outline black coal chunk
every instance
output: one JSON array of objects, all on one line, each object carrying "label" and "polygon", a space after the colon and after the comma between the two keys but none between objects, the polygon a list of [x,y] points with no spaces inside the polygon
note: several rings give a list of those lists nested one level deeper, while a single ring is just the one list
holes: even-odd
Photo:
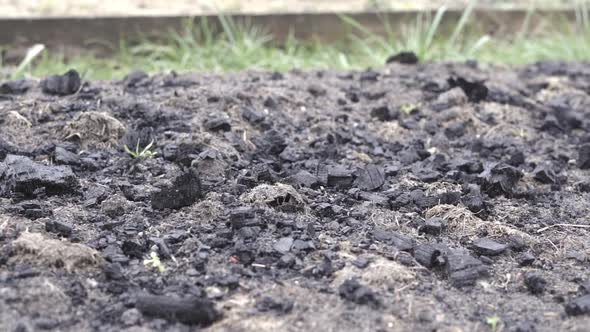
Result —
[{"label": "black coal chunk", "polygon": [[176,321],[191,325],[207,326],[218,320],[222,317],[221,313],[215,309],[214,304],[208,300],[196,297],[188,298],[181,298],[169,296],[145,294],[141,294],[136,297],[136,308],[146,316],[162,318],[172,321]]},{"label": "black coal chunk", "polygon": [[358,169],[355,173],[356,177],[354,182],[355,186],[361,189],[366,190],[375,190],[379,188],[383,185],[385,180],[384,173],[382,167],[375,165],[368,165],[363,168]]},{"label": "black coal chunk", "polygon": [[584,169],[590,169],[590,143],[586,143],[581,146],[579,150],[578,159],[578,164],[579,168]]},{"label": "black coal chunk", "polygon": [[327,168],[327,177],[326,182],[327,186],[331,187],[342,188],[348,188],[352,186],[354,179],[353,174],[354,172],[347,168],[343,166],[335,166]]},{"label": "black coal chunk", "polygon": [[267,145],[267,149],[270,154],[274,155],[278,155],[287,147],[287,143],[283,134],[276,130],[272,129],[264,132],[264,140]]},{"label": "black coal chunk", "polygon": [[508,247],[507,245],[499,243],[495,241],[488,238],[479,238],[473,242],[473,249],[478,253],[482,255],[493,256],[498,255],[504,252]]},{"label": "black coal chunk", "polygon": [[203,124],[204,128],[210,131],[222,131],[226,132],[231,130],[231,125],[228,118],[224,116],[216,115],[211,115],[205,120]]},{"label": "black coal chunk", "polygon": [[468,81],[461,77],[450,77],[447,81],[451,88],[460,87],[468,97],[469,101],[476,103],[478,103],[486,99],[488,95],[488,88],[481,82],[476,81],[472,82]]},{"label": "black coal chunk", "polygon": [[31,81],[29,81],[25,79],[19,79],[21,80],[17,80],[5,82],[0,85],[0,94],[22,94],[28,91],[31,87]]},{"label": "black coal chunk", "polygon": [[231,211],[230,216],[230,222],[232,229],[239,229],[243,227],[251,227],[258,226],[262,225],[261,221],[257,218],[255,209],[248,207],[240,207]]},{"label": "black coal chunk", "polygon": [[388,231],[382,230],[375,230],[373,233],[373,238],[376,240],[392,244],[400,251],[409,251],[413,249],[415,245],[414,239],[408,236],[395,232]]},{"label": "black coal chunk", "polygon": [[444,258],[441,256],[442,254],[441,250],[435,246],[428,244],[422,244],[414,247],[414,257],[418,263],[428,268],[435,267],[444,264]]},{"label": "black coal chunk", "polygon": [[528,290],[533,294],[543,294],[545,290],[547,284],[547,280],[543,278],[540,274],[532,272],[525,274],[525,277],[524,282]]},{"label": "black coal chunk", "polygon": [[425,223],[420,228],[420,232],[421,232],[433,235],[438,235],[440,234],[443,227],[444,222],[442,218],[430,218],[425,221]]},{"label": "black coal chunk", "polygon": [[73,230],[73,229],[72,225],[66,222],[59,220],[48,220],[45,225],[45,227],[46,231],[58,234],[63,236],[68,237],[72,234]]},{"label": "black coal chunk", "polygon": [[467,194],[462,197],[461,201],[471,212],[478,213],[484,212],[486,210],[486,206],[483,195],[481,194],[479,186],[475,185],[469,185],[467,189]]},{"label": "black coal chunk", "polygon": [[447,275],[452,284],[457,287],[474,285],[477,279],[487,274],[487,270],[481,261],[465,252],[462,250],[453,250],[447,255],[445,268]]},{"label": "black coal chunk", "polygon": [[523,177],[523,173],[518,169],[504,163],[496,163],[494,164],[486,165],[485,170],[478,177],[481,181],[482,186],[481,187],[483,191],[492,197],[498,196],[503,194],[509,196],[513,195],[514,188],[517,182]]},{"label": "black coal chunk", "polygon": [[390,110],[390,108],[386,106],[381,106],[375,108],[371,110],[370,115],[371,117],[376,119],[380,121],[390,121],[395,120],[399,118],[399,111],[395,110]]},{"label": "black coal chunk", "polygon": [[242,107],[241,108],[241,114],[242,118],[252,124],[257,124],[262,122],[265,118],[265,114],[261,112],[256,111],[254,108],[248,106],[244,106]]},{"label": "black coal chunk", "polygon": [[382,304],[377,294],[367,286],[363,285],[356,279],[349,279],[340,285],[338,290],[340,297],[347,300],[358,304],[369,305],[374,307],[378,307]]},{"label": "black coal chunk", "polygon": [[462,159],[456,159],[456,160],[452,162],[452,165],[458,169],[469,174],[481,173],[483,170],[483,165],[481,162],[474,158],[470,159],[464,159],[460,158]]},{"label": "black coal chunk", "polygon": [[386,61],[386,64],[394,63],[409,64],[417,64],[419,60],[415,53],[410,51],[403,51],[396,54],[389,56]]},{"label": "black coal chunk", "polygon": [[282,254],[285,254],[289,252],[295,240],[291,237],[284,237],[280,239],[273,245],[273,249],[278,252]]},{"label": "black coal chunk", "polygon": [[123,81],[126,86],[130,88],[139,86],[142,81],[146,80],[150,76],[148,74],[141,70],[133,70],[127,75],[126,76]]},{"label": "black coal chunk", "polygon": [[[0,161],[3,161],[6,157],[7,155],[12,154],[16,154],[17,152],[17,148],[2,138],[0,136]],[[0,175],[1,177],[1,173],[0,171]]]},{"label": "black coal chunk", "polygon": [[590,315],[590,294],[588,294],[574,299],[567,304],[566,303],[565,309],[566,313],[571,316],[584,315]]},{"label": "black coal chunk", "polygon": [[549,184],[556,183],[557,179],[557,177],[550,165],[538,165],[533,172],[534,179],[535,179],[540,182],[545,184]]},{"label": "black coal chunk", "polygon": [[80,89],[81,85],[81,79],[79,73],[75,70],[71,69],[62,75],[51,75],[42,80],[40,84],[42,91],[47,94],[64,96],[76,93]]},{"label": "black coal chunk", "polygon": [[533,254],[529,252],[519,254],[516,259],[520,266],[528,266],[532,264],[535,260],[536,259],[534,255]]},{"label": "black coal chunk", "polygon": [[302,170],[294,174],[287,178],[287,183],[297,186],[302,187],[315,188],[319,187],[320,183],[319,178],[305,170]]},{"label": "black coal chunk", "polygon": [[74,193],[78,185],[78,180],[69,166],[48,166],[37,163],[27,157],[14,155],[8,155],[4,161],[5,171],[3,176],[0,170],[0,185],[3,192],[7,192],[11,191],[23,194],[28,197],[35,196],[42,189],[46,195],[56,195],[70,193]]},{"label": "black coal chunk", "polygon": [[166,187],[152,194],[151,201],[152,208],[159,210],[166,209],[166,208],[175,209],[191,205],[201,197],[201,183],[199,178],[194,169],[189,169],[176,177],[172,182],[172,185]]},{"label": "black coal chunk", "polygon": [[289,299],[278,299],[267,296],[256,302],[256,307],[260,312],[275,311],[282,313],[287,313],[292,310],[294,306],[294,302]]},{"label": "black coal chunk", "polygon": [[56,164],[65,165],[70,165],[77,166],[81,164],[80,157],[76,154],[67,150],[62,147],[57,146],[55,149],[54,156],[54,160]]}]

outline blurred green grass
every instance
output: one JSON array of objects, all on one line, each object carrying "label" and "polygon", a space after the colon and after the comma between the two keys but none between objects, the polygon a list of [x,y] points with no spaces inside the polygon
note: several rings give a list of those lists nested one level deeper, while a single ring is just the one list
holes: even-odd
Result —
[{"label": "blurred green grass", "polygon": [[[383,66],[387,57],[401,51],[414,51],[421,61],[453,61],[476,60],[487,63],[512,65],[529,63],[541,60],[590,60],[590,27],[587,4],[578,8],[575,20],[554,22],[549,22],[547,31],[531,34],[526,19],[519,34],[512,36],[493,36],[480,32],[470,21],[474,0],[465,10],[461,18],[450,28],[444,28],[440,25],[446,9],[442,6],[434,15],[418,15],[414,23],[401,28],[401,32],[385,19],[381,20],[386,34],[376,35],[348,16],[340,16],[351,32],[346,39],[328,44],[317,42],[302,42],[291,36],[280,42],[274,41],[264,29],[247,24],[238,24],[230,18],[221,16],[221,29],[215,31],[206,19],[198,20],[187,20],[180,32],[171,31],[156,39],[142,38],[139,42],[131,43],[123,40],[117,45],[108,45],[112,50],[112,57],[102,58],[86,52],[68,59],[62,54],[46,50],[27,67],[19,71],[18,76],[41,77],[50,74],[65,72],[68,68],[74,68],[83,73],[86,79],[119,79],[136,68],[151,73],[170,71],[182,72],[195,71],[220,72],[254,69],[281,71],[295,69],[324,69],[355,70],[369,67],[376,68]],[[535,14],[531,8],[529,17]]]}]

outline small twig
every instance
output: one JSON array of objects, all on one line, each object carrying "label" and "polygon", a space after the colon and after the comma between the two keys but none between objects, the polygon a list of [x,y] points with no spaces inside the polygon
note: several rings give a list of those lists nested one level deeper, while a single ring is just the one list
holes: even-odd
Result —
[{"label": "small twig", "polygon": [[586,225],[570,224],[554,224],[537,230],[537,233],[540,233],[551,228],[558,227],[566,227],[583,228],[590,228],[590,225]]}]

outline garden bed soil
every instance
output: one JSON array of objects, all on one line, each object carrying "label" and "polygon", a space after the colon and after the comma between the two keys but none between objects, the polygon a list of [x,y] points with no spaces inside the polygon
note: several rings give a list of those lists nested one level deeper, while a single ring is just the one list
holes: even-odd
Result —
[{"label": "garden bed soil", "polygon": [[588,331],[590,324],[590,64],[547,62],[516,68],[490,67],[475,63],[414,64],[410,54],[394,57],[384,69],[358,72],[303,71],[180,75],[172,73],[151,76],[135,71],[122,81],[82,81],[74,71],[44,79],[3,82],[0,94],[0,331],[190,331],[200,328],[211,331]]}]

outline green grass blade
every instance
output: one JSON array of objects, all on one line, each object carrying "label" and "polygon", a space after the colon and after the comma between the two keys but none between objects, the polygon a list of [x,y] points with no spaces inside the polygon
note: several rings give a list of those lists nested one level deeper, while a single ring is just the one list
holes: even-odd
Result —
[{"label": "green grass blade", "polygon": [[21,75],[24,71],[31,63],[34,59],[42,53],[45,48],[46,47],[42,44],[35,44],[34,46],[30,47],[27,51],[26,55],[22,61],[19,64],[11,76],[14,79]]},{"label": "green grass blade", "polygon": [[478,2],[478,0],[471,0],[465,10],[463,12],[458,23],[457,24],[449,40],[448,41],[448,46],[453,47],[455,46],[456,42],[463,30],[465,26],[468,21],[471,14]]},{"label": "green grass blade", "polygon": [[443,5],[438,9],[432,22],[427,33],[424,45],[424,50],[428,50],[432,44],[432,43],[437,32],[440,24],[443,18],[446,11],[447,7]]}]

